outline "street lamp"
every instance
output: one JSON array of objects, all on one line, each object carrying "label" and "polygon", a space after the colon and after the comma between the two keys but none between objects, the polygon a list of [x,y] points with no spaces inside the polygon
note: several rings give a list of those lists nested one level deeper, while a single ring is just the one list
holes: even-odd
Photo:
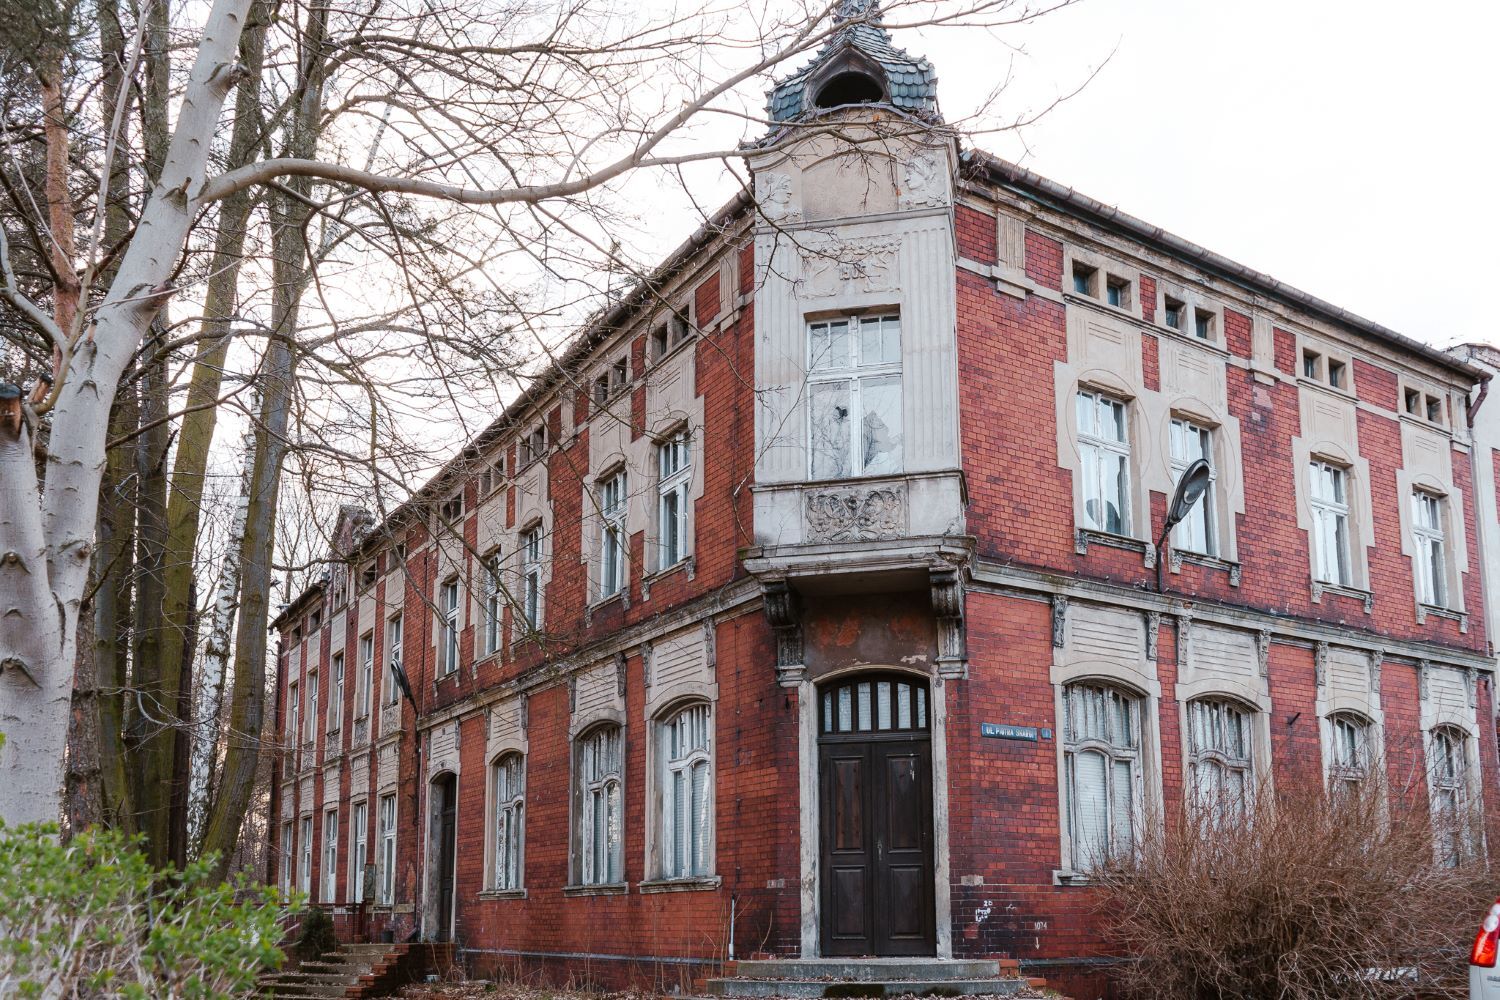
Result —
[{"label": "street lamp", "polygon": [[1174,527],[1188,516],[1194,506],[1203,496],[1207,490],[1212,476],[1211,468],[1206,459],[1198,458],[1190,464],[1180,478],[1171,500],[1162,532],[1156,547],[1156,590],[1162,593],[1162,565],[1165,559],[1165,544],[1168,536]]}]

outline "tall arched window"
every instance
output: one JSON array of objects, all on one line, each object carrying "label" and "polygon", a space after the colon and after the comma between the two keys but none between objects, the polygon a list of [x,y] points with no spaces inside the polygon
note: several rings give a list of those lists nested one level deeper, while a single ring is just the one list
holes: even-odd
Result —
[{"label": "tall arched window", "polygon": [[493,766],[493,788],[495,816],[493,888],[501,891],[521,889],[523,883],[524,801],[524,759],[520,753],[507,753],[497,759]]},{"label": "tall arched window", "polygon": [[1429,777],[1432,819],[1438,861],[1449,866],[1456,866],[1474,853],[1473,820],[1470,804],[1470,769],[1467,734],[1455,726],[1442,726],[1432,730],[1429,737]]},{"label": "tall arched window", "polygon": [[712,801],[711,713],[708,704],[698,703],[683,708],[668,716],[660,727],[662,769],[660,775],[662,786],[660,824],[662,878],[685,878],[710,875],[710,852],[713,818]]},{"label": "tall arched window", "polygon": [[1352,793],[1361,788],[1371,773],[1373,761],[1373,749],[1371,745],[1371,725],[1366,718],[1351,712],[1338,712],[1329,717],[1329,729],[1331,740],[1329,756],[1329,790],[1334,793]]},{"label": "tall arched window", "polygon": [[1189,703],[1191,785],[1196,802],[1220,820],[1238,819],[1246,816],[1254,790],[1252,713],[1237,703],[1221,699],[1200,699]]},{"label": "tall arched window", "polygon": [[1134,846],[1140,770],[1140,700],[1110,686],[1092,683],[1071,684],[1064,690],[1064,764],[1071,863],[1076,870],[1087,871],[1116,854]]},{"label": "tall arched window", "polygon": [[578,833],[581,883],[585,885],[607,885],[623,882],[622,853],[623,827],[621,729],[610,723],[591,730],[580,739],[577,756]]}]

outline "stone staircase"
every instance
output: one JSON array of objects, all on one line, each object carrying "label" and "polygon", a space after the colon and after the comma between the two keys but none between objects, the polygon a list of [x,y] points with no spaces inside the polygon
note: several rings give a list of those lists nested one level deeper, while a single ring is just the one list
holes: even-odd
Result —
[{"label": "stone staircase", "polygon": [[441,967],[445,956],[451,963],[451,945],[366,943],[347,943],[313,961],[304,961],[296,969],[267,975],[259,982],[258,995],[265,998],[338,998],[344,1000],[390,996],[407,983],[419,981],[428,970]]},{"label": "stone staircase", "polygon": [[962,960],[927,958],[826,958],[818,959],[750,960],[730,964],[722,977],[707,979],[700,986],[706,996],[759,1000],[769,998],[883,998],[909,995],[943,997],[981,995],[1002,997],[1045,986],[1045,980],[1022,978],[1015,960]]}]

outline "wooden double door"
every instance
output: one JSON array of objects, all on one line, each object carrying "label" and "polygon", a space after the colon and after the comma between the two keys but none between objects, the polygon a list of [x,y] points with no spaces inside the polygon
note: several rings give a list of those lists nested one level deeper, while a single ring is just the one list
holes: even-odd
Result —
[{"label": "wooden double door", "polygon": [[921,956],[935,953],[934,868],[930,716],[926,683],[905,675],[863,675],[825,687],[820,693],[819,761],[820,791],[821,953],[830,956]]}]

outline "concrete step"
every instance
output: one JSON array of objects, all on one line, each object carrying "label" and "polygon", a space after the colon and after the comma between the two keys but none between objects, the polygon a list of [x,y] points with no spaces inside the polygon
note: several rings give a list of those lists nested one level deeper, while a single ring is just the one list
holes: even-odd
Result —
[{"label": "concrete step", "polygon": [[964,979],[990,979],[1001,977],[1000,964],[994,960],[972,960],[917,957],[896,958],[836,958],[740,960],[734,970],[734,978],[755,979],[829,979],[865,981]]},{"label": "concrete step", "polygon": [[708,979],[703,986],[704,993],[712,997],[761,998],[796,998],[802,1000],[813,998],[889,998],[909,995],[940,997],[986,995],[1002,996],[1018,992],[1028,984],[1021,978],[952,979],[837,980],[821,979]]}]

